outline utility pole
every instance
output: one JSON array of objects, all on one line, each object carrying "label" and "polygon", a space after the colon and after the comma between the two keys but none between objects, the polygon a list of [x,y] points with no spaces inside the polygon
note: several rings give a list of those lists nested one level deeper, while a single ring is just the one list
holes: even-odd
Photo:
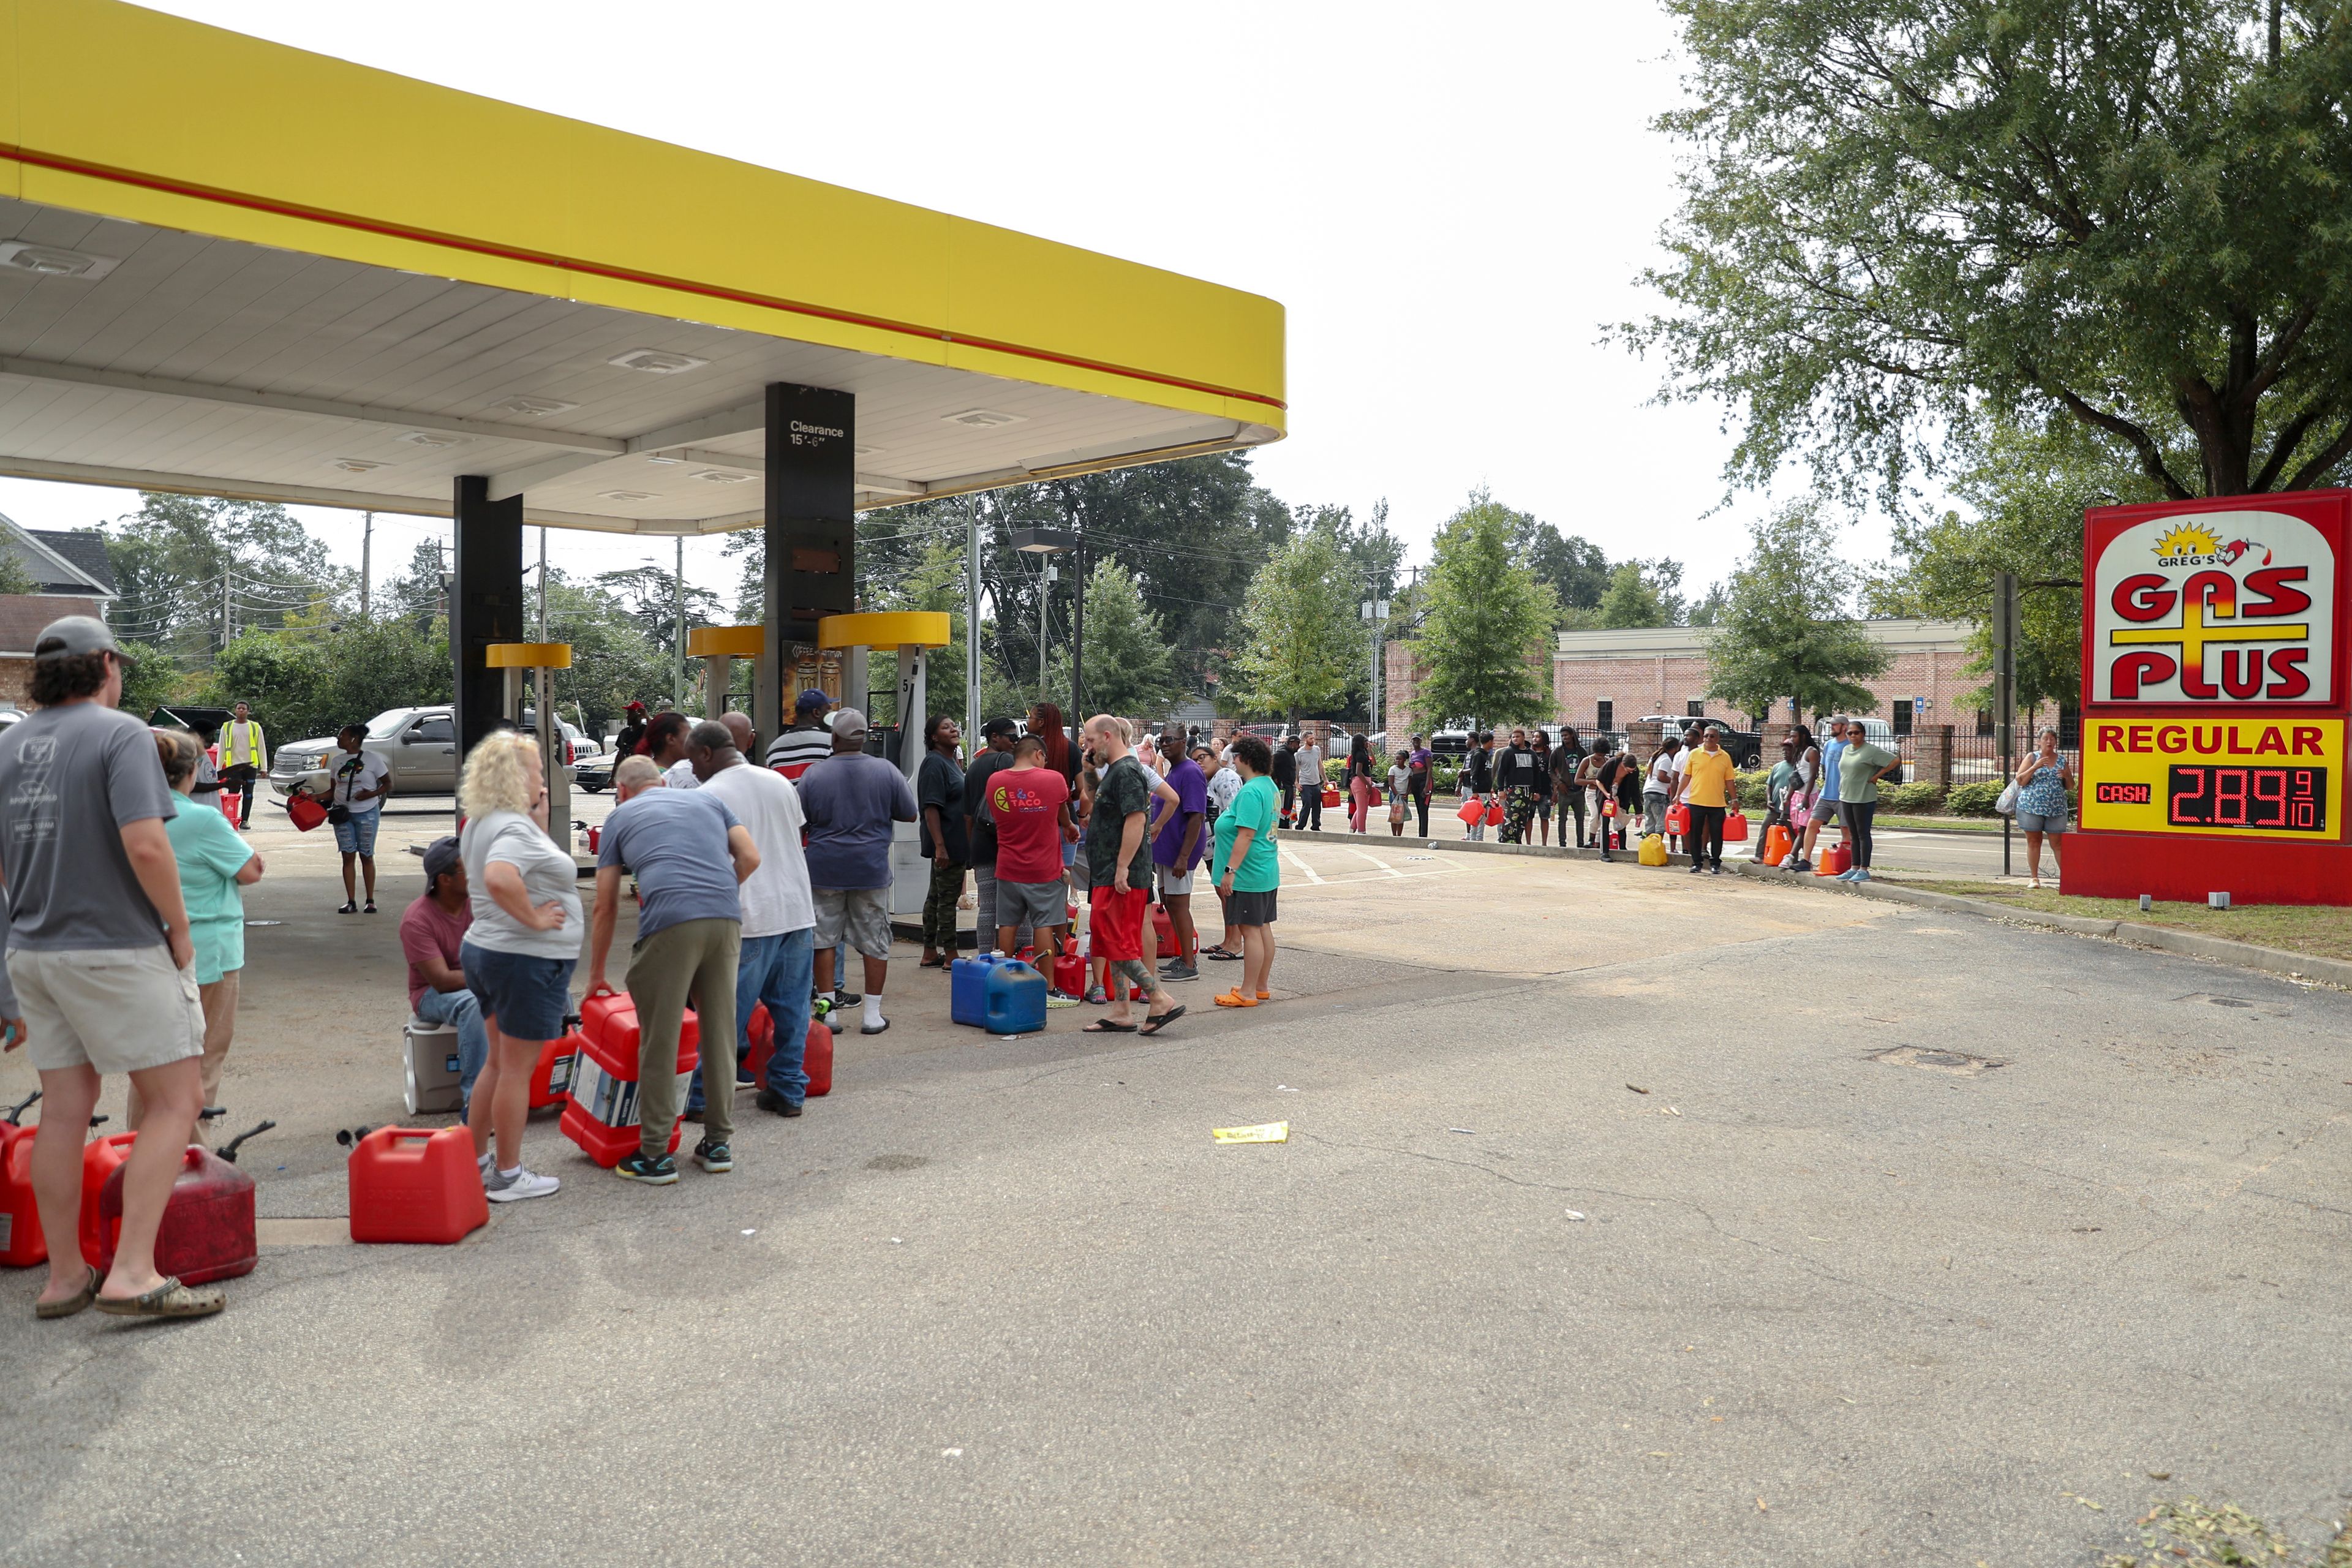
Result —
[{"label": "utility pole", "polygon": [[224,652],[234,637],[234,610],[232,594],[233,563],[224,562],[222,579],[222,647]]},{"label": "utility pole", "polygon": [[976,496],[968,496],[966,537],[967,555],[966,676],[967,692],[967,754],[977,756],[981,721],[981,580],[979,518]]},{"label": "utility pole", "polygon": [[1073,529],[1076,541],[1074,554],[1075,569],[1073,620],[1073,702],[1072,725],[1083,725],[1087,716],[1083,689],[1083,649],[1084,596],[1088,582],[1083,531]]},{"label": "utility pole", "polygon": [[363,534],[361,592],[361,610],[362,621],[370,618],[371,611],[373,511],[363,511]]},{"label": "utility pole", "polygon": [[676,538],[676,569],[674,578],[676,615],[674,658],[674,684],[673,708],[683,710],[685,679],[685,606],[683,588],[683,534]]},{"label": "utility pole", "polygon": [[1038,692],[1040,700],[1046,700],[1047,668],[1048,606],[1051,589],[1058,575],[1055,563],[1049,557],[1043,562],[1039,598],[1038,665]]},{"label": "utility pole", "polygon": [[539,568],[538,640],[543,643],[548,640],[548,596],[547,528],[542,524],[539,530]]}]

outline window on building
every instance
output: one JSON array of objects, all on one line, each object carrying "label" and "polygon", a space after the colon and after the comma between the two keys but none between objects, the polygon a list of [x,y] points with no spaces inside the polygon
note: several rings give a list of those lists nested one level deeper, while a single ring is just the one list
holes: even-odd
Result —
[{"label": "window on building", "polygon": [[1898,735],[1910,734],[1913,730],[1915,699],[1896,699],[1893,704],[1892,716],[1893,731]]},{"label": "window on building", "polygon": [[1976,710],[1974,732],[1979,737],[1990,737],[1996,733],[1995,716],[1991,708],[1988,705]]},{"label": "window on building", "polygon": [[2081,745],[2081,713],[2078,705],[2061,704],[2059,708],[2059,724],[2061,747],[2071,750]]},{"label": "window on building", "polygon": [[1686,701],[1686,717],[1698,718],[1705,716],[1705,702],[1703,699],[1691,699]]},{"label": "window on building", "polygon": [[1613,721],[1613,702],[1608,700],[1601,700],[1597,702],[1596,729],[1605,731],[1612,731],[1615,728]]}]

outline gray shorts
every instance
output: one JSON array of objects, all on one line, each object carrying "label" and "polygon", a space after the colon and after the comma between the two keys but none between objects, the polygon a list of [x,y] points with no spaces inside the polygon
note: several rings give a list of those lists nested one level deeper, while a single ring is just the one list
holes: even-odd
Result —
[{"label": "gray shorts", "polygon": [[1155,872],[1160,895],[1163,899],[1169,896],[1190,896],[1193,891],[1197,869],[1187,869],[1181,872],[1168,865],[1155,863]]},{"label": "gray shorts", "polygon": [[1224,912],[1226,923],[1235,926],[1263,926],[1276,923],[1277,889],[1261,891],[1235,891],[1229,895]]},{"label": "gray shorts", "polygon": [[2046,816],[2020,809],[2016,814],[2016,824],[2021,830],[2053,835],[2063,835],[2068,829],[2068,817],[2063,812]]},{"label": "gray shorts", "polygon": [[995,885],[997,923],[1001,927],[1058,927],[1068,923],[1066,885],[1060,881],[1039,883],[1011,882],[999,879]]},{"label": "gray shorts", "polygon": [[[887,960],[890,952],[889,889],[815,889],[813,892],[815,913],[814,944],[817,951],[828,950],[845,942],[864,956]],[[1000,900],[1004,884],[999,883]]]}]

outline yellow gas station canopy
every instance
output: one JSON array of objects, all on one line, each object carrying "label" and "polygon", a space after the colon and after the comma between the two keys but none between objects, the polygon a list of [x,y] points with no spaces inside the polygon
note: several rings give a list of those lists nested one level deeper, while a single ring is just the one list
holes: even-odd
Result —
[{"label": "yellow gas station canopy", "polygon": [[842,649],[858,647],[892,650],[903,647],[928,648],[946,647],[951,639],[950,616],[943,612],[870,612],[825,616],[818,624],[818,647],[824,649]]},{"label": "yellow gas station canopy", "polygon": [[766,630],[763,625],[749,625],[701,626],[690,628],[688,634],[687,651],[690,657],[758,657],[764,651]]},{"label": "yellow gas station canopy", "polygon": [[1284,431],[1284,311],[1262,297],[856,192],[467,94],[107,0],[0,0],[0,474],[447,515],[454,475],[492,475],[490,500],[522,494],[528,522],[653,533],[709,533],[761,521],[764,385],[783,381],[856,394],[856,505],[871,507],[1279,439]]}]

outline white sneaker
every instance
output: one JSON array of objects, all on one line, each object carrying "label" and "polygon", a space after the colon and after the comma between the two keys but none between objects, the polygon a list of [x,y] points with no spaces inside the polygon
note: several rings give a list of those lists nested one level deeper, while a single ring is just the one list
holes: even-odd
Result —
[{"label": "white sneaker", "polygon": [[492,1170],[485,1178],[485,1194],[488,1201],[504,1203],[552,1195],[561,1186],[559,1179],[532,1173],[525,1167],[519,1167],[510,1175]]}]

